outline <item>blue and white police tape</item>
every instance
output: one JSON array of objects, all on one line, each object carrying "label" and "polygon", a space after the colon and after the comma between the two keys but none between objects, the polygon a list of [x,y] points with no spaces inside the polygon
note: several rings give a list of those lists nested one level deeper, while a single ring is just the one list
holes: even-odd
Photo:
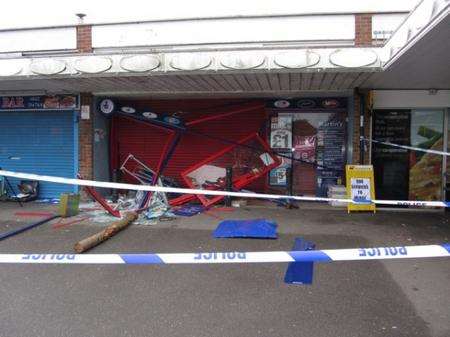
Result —
[{"label": "blue and white police tape", "polygon": [[322,262],[376,260],[445,257],[450,257],[450,244],[436,245],[404,246],[345,249],[291,251],[243,252],[232,251],[228,252],[169,253],[125,254],[65,254],[47,253],[25,254],[0,254],[0,264],[134,264],[141,265],[164,264],[217,264],[240,263],[278,263],[301,262]]},{"label": "blue and white police tape", "polygon": [[350,199],[344,199],[320,197],[292,196],[272,194],[266,194],[242,192],[235,192],[214,190],[194,189],[180,188],[152,185],[137,185],[131,184],[96,181],[61,177],[32,174],[0,170],[0,176],[11,177],[15,178],[50,182],[63,184],[104,188],[113,189],[124,189],[129,190],[187,194],[194,194],[216,196],[226,196],[246,198],[275,199],[302,201],[329,202],[335,202],[359,204],[363,204],[372,203],[380,205],[396,205],[418,207],[450,207],[450,202],[436,201],[414,201],[392,200],[366,200],[363,202]]},{"label": "blue and white police tape", "polygon": [[389,142],[380,141],[366,138],[364,138],[365,141],[388,146],[409,150],[422,152],[439,155],[446,156],[450,156],[450,153],[448,152],[435,150],[419,148],[420,147],[415,147],[404,145],[397,144]]}]

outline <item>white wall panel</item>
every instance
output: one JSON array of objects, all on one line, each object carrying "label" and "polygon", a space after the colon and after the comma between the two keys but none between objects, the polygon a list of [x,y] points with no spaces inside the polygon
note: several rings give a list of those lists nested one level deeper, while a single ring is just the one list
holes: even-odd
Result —
[{"label": "white wall panel", "polygon": [[390,14],[374,14],[372,17],[372,37],[380,39],[388,38],[400,25],[407,16],[406,12],[405,14],[388,13]]},{"label": "white wall panel", "polygon": [[17,52],[38,51],[59,50],[76,49],[76,27],[68,27],[66,28],[38,29],[26,30],[2,31],[0,33],[0,52]]},{"label": "white wall panel", "polygon": [[430,91],[422,90],[374,90],[374,108],[378,109],[387,108],[439,108],[450,107],[450,90],[439,90],[433,95],[428,92]]},{"label": "white wall panel", "polygon": [[354,15],[331,15],[327,16],[270,17],[260,18],[244,18],[178,21],[164,22],[152,22],[93,26],[93,48],[135,46],[172,45],[204,44],[209,43],[269,42],[274,41],[306,41],[329,40],[352,40],[355,34],[354,29]]}]

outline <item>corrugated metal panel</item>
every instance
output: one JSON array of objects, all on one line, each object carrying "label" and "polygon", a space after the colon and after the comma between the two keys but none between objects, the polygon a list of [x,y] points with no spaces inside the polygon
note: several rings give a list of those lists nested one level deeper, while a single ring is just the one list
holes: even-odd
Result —
[{"label": "corrugated metal panel", "polygon": [[[227,117],[198,124],[189,128],[190,132],[184,133],[163,175],[176,179],[180,184],[184,185],[180,173],[196,163],[229,146],[233,142],[238,141],[251,133],[261,131],[264,139],[265,135],[265,124],[267,117],[266,109],[260,108]],[[112,155],[121,161],[130,153],[144,160],[150,167],[154,168],[168,136],[162,132],[137,122],[116,116],[113,120],[115,135],[112,144]],[[262,101],[199,100],[161,101],[129,101],[125,103],[140,109],[146,109],[157,112],[169,112],[182,111],[186,121],[193,120],[213,114],[228,112],[243,106],[262,106]],[[264,190],[266,178],[262,178],[252,184],[251,188],[258,190]],[[119,165],[116,160],[113,164],[113,169]]]},{"label": "corrugated metal panel", "polygon": [[[18,112],[0,112],[0,167],[8,170],[39,174],[60,176],[74,178],[77,170],[78,144],[77,126],[75,122],[75,112],[51,111]],[[39,198],[56,198],[63,192],[76,192],[76,187],[68,185],[56,184],[41,182]],[[18,184],[18,180],[9,179],[14,187]]]}]

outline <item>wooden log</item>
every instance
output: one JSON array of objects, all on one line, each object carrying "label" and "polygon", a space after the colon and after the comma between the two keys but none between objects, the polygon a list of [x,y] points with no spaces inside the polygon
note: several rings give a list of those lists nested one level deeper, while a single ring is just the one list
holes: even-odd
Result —
[{"label": "wooden log", "polygon": [[116,221],[111,224],[105,229],[93,235],[78,242],[74,245],[74,249],[76,253],[81,253],[86,251],[94,247],[113,236],[120,231],[124,229],[137,219],[138,215],[136,212],[130,212],[125,215],[123,219]]}]

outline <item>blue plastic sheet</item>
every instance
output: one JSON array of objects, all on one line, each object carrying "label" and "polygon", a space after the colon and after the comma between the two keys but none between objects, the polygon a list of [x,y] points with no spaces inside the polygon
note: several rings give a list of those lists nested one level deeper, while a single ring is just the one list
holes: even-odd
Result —
[{"label": "blue plastic sheet", "polygon": [[[284,279],[285,283],[290,284],[306,284],[310,285],[313,281],[313,262],[291,262],[288,266]],[[305,240],[301,238],[296,238],[292,251],[300,251],[315,250],[315,244],[311,242]]]},{"label": "blue plastic sheet", "polygon": [[275,222],[264,219],[251,219],[249,220],[226,220],[221,222],[216,229],[213,234],[214,238],[249,238],[272,239],[277,239],[277,234],[276,230],[278,225]]}]

